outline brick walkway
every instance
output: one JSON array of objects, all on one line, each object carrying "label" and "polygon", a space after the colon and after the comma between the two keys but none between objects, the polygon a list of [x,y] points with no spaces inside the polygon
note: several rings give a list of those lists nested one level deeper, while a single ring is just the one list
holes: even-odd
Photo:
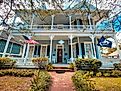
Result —
[{"label": "brick walkway", "polygon": [[52,81],[53,81],[52,85],[50,89],[50,91],[75,91],[73,85],[71,78],[74,73],[73,72],[69,72],[61,73],[60,74],[55,72],[50,72],[50,74],[52,77]]}]

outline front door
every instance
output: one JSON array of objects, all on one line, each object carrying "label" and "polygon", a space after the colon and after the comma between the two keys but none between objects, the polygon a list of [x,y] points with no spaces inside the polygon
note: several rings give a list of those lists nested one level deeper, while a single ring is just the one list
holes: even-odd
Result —
[{"label": "front door", "polygon": [[62,63],[63,55],[63,53],[62,46],[58,46],[57,51],[57,63]]}]

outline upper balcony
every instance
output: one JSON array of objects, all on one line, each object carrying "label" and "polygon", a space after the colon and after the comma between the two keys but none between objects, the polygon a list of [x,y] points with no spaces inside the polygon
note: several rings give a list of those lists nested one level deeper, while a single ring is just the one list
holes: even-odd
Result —
[{"label": "upper balcony", "polygon": [[59,24],[61,25],[34,25],[30,26],[32,25],[27,25],[23,27],[15,27],[15,30],[12,31],[14,32],[18,32],[16,30],[18,30],[22,32],[22,31],[25,32],[22,30],[30,30],[32,32],[103,32],[101,31],[106,32],[113,32],[113,28],[112,27],[108,27],[104,29],[100,29],[98,28],[94,25],[65,25]]}]

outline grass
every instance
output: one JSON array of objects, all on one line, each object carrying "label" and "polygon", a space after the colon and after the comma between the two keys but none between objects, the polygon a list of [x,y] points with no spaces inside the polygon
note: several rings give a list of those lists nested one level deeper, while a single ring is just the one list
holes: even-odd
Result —
[{"label": "grass", "polygon": [[33,78],[27,77],[21,77],[7,76],[2,76],[4,77],[0,77],[0,91],[28,91],[28,88],[29,90],[31,83],[31,79]]},{"label": "grass", "polygon": [[92,80],[94,80],[96,84],[95,85],[97,90],[102,91],[121,91],[121,78],[110,78],[106,77],[108,78],[92,78]]}]

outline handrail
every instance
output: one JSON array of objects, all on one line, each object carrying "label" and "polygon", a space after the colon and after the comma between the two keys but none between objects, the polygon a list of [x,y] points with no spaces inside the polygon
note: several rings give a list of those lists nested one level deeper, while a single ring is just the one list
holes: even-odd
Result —
[{"label": "handrail", "polygon": [[[33,24],[32,29],[38,29],[42,28],[43,29],[77,29],[90,28],[90,25],[70,25],[72,26],[68,25],[52,25],[54,26],[50,25],[34,25]],[[95,26],[93,25],[91,25],[91,26],[93,30]],[[26,27],[30,28],[30,25],[26,25]]]},{"label": "handrail", "polygon": [[[43,31],[48,30],[62,30],[60,31],[67,30],[71,30],[84,31],[96,31],[94,30],[99,31],[101,31],[99,30],[104,31],[95,27],[97,26],[93,25],[70,25],[72,26],[68,25],[64,25],[60,24],[61,25],[32,25],[32,27],[31,29],[31,25],[25,25],[21,28],[18,28],[19,29],[28,29],[32,30],[30,29],[35,30],[45,30]],[[108,31],[112,30],[112,28],[110,27],[108,28],[104,29]],[[17,29],[17,28],[16,28],[16,29]]]}]

